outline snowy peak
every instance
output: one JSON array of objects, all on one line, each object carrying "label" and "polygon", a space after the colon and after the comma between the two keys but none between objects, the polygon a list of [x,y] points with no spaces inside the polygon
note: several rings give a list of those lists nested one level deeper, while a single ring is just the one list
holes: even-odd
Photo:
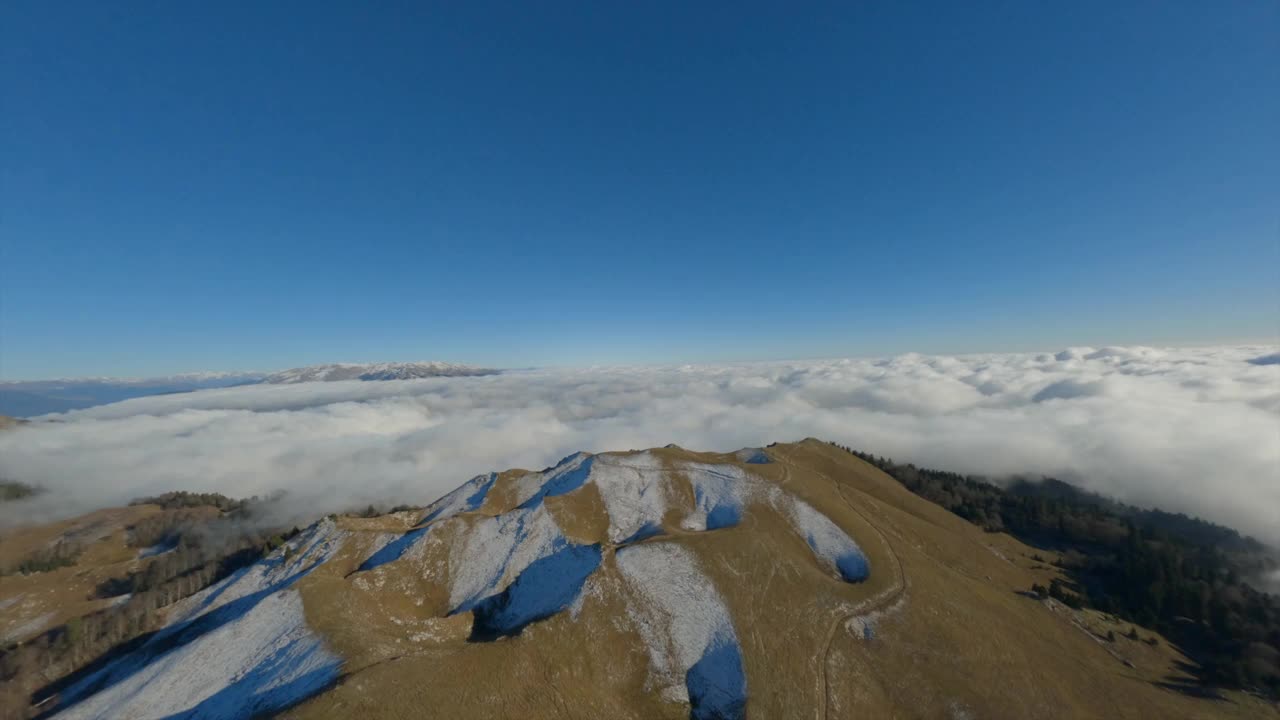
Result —
[{"label": "snowy peak", "polygon": [[458,377],[497,374],[498,370],[445,362],[360,363],[339,363],[301,367],[269,374],[258,372],[198,372],[151,378],[85,378],[27,381],[0,381],[0,415],[31,417],[82,409],[146,396],[190,392],[263,383],[276,384],[292,384],[321,381],[358,380],[401,380],[438,377]]},{"label": "snowy peak", "polygon": [[266,373],[254,371],[198,371],[162,376],[136,377],[96,376],[52,378],[43,380],[0,380],[0,386],[53,387],[98,385],[160,385],[218,383],[222,381],[247,384],[261,380]]},{"label": "snowy peak", "polygon": [[291,384],[307,382],[321,382],[351,380],[373,381],[417,379],[422,378],[475,376],[497,374],[498,370],[445,362],[431,361],[430,362],[338,363],[309,366],[286,370],[268,375],[262,382],[272,384]]}]

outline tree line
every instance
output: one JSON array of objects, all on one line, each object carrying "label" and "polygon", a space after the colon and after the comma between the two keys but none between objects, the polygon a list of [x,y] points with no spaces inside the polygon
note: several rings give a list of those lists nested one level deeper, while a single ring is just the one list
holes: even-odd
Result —
[{"label": "tree line", "polygon": [[234,499],[218,493],[200,493],[184,491],[171,491],[160,495],[135,499],[128,504],[132,506],[147,504],[157,505],[166,510],[200,507],[214,507],[221,511],[228,513],[244,509],[257,502],[257,497],[246,499]]},{"label": "tree line", "polygon": [[51,546],[36,550],[12,565],[0,565],[0,576],[18,574],[29,574],[49,571],[74,565],[85,549],[82,543],[66,540],[60,540]]}]

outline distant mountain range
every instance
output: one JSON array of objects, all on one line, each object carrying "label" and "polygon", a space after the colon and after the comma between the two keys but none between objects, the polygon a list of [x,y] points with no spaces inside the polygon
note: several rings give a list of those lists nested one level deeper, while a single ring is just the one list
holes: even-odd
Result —
[{"label": "distant mountain range", "polygon": [[250,384],[261,382],[263,374],[211,373],[198,373],[157,378],[93,378],[8,382],[0,382],[0,414],[18,417],[29,417],[86,408],[140,397]]},{"label": "distant mountain range", "polygon": [[290,384],[306,382],[351,380],[374,381],[418,379],[422,378],[474,376],[497,374],[498,370],[452,363],[428,362],[353,364],[343,363],[317,365],[291,369],[267,375],[261,382],[272,384]]},{"label": "distant mountain range", "polygon": [[497,374],[500,370],[443,362],[406,362],[402,363],[336,363],[295,368],[274,373],[254,372],[198,372],[151,378],[122,378],[96,377],[25,381],[0,381],[0,414],[21,418],[77,410],[139,397],[256,384],[292,384],[308,382],[351,380],[378,381]]}]

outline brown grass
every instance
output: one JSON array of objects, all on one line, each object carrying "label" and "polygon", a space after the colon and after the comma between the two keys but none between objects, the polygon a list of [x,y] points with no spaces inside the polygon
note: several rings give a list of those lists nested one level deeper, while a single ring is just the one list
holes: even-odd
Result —
[{"label": "brown grass", "polygon": [[96,587],[107,579],[122,578],[139,567],[138,549],[126,546],[126,527],[146,517],[163,512],[152,504],[96,511],[70,520],[7,531],[0,535],[0,564],[11,567],[38,550],[52,546],[60,541],[82,543],[86,549],[73,566],[27,575],[11,575],[0,577],[0,635],[5,642],[21,641],[50,628],[106,607],[112,601],[93,597]]}]

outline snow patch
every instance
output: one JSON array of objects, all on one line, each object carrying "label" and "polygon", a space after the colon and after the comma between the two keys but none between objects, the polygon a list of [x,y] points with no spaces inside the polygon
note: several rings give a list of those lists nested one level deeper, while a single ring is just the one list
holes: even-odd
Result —
[{"label": "snow patch", "polygon": [[177,546],[177,541],[166,541],[141,549],[138,554],[138,559],[143,559],[158,556],[173,551]]},{"label": "snow patch", "polygon": [[677,468],[685,472],[694,490],[696,507],[695,511],[683,521],[682,525],[686,530],[701,531],[734,526],[740,521],[743,509],[751,493],[754,483],[740,467],[729,465],[711,465],[699,463],[683,463]]},{"label": "snow patch", "polygon": [[631,542],[661,532],[661,525],[669,503],[666,490],[667,471],[658,458],[646,452],[628,456],[598,456],[591,469],[590,480],[599,490],[609,516],[609,538],[612,543]]},{"label": "snow patch", "polygon": [[7,643],[33,636],[44,630],[49,623],[55,618],[55,612],[47,612],[25,622],[10,628],[0,638],[0,642]]},{"label": "snow patch", "polygon": [[743,716],[747,693],[740,649],[729,613],[717,589],[702,571],[692,553],[679,545],[663,542],[626,547],[616,553],[616,562],[629,588],[627,612],[647,646],[650,658],[651,680],[669,700],[690,702],[693,718],[739,718]]},{"label": "snow patch", "polygon": [[735,457],[740,461],[749,464],[768,464],[773,462],[761,448],[743,448],[735,453]]},{"label": "snow patch", "polygon": [[67,705],[58,718],[162,718],[177,714],[210,719],[241,718],[277,711],[322,689],[337,677],[342,660],[325,648],[321,639],[306,627],[301,598],[291,585],[336,553],[346,535],[326,518],[286,544],[292,556],[286,561],[283,549],[175,605],[169,624],[133,653],[116,660],[62,692],[62,701]]},{"label": "snow patch", "polygon": [[850,633],[853,637],[868,641],[875,639],[876,635],[876,630],[881,620],[899,611],[905,604],[906,596],[904,592],[889,606],[878,610],[849,617],[844,624],[845,630]]},{"label": "snow patch", "polygon": [[449,562],[451,614],[469,610],[480,601],[505,590],[518,574],[535,561],[548,555],[563,546],[564,538],[553,518],[542,504],[530,508],[520,509],[492,518],[482,518],[462,534],[462,538],[451,547]]},{"label": "snow patch", "polygon": [[399,559],[425,535],[429,532],[432,526],[428,526],[409,531],[393,538],[383,544],[358,567],[357,572],[368,571]]},{"label": "snow patch", "polygon": [[482,505],[489,491],[496,482],[497,474],[492,472],[471,479],[434,503],[420,522],[424,523],[434,520],[443,520],[463,512],[475,511]]},{"label": "snow patch", "polygon": [[602,556],[600,545],[575,545],[558,542],[559,548],[552,553],[531,563],[503,592],[485,599],[475,605],[471,641],[485,641],[518,634],[529,624],[555,615],[576,601],[584,583],[600,564]]},{"label": "snow patch", "polygon": [[553,497],[566,494],[582,486],[590,474],[595,458],[584,453],[577,453],[564,459],[549,471],[542,473],[535,473],[524,477],[518,485],[519,495],[518,507],[522,509],[532,508],[540,504],[547,497]]},{"label": "snow patch", "polygon": [[804,501],[789,497],[790,503],[790,518],[796,530],[806,541],[815,554],[828,563],[846,582],[861,582],[870,576],[869,561],[859,546],[848,535],[826,516]]},{"label": "snow patch", "polygon": [[290,589],[267,595],[244,614],[190,642],[160,656],[55,716],[62,719],[89,718],[164,718],[177,715],[213,720],[246,718],[279,710],[319,691],[338,677],[341,662],[305,624],[301,598],[296,590]]}]

